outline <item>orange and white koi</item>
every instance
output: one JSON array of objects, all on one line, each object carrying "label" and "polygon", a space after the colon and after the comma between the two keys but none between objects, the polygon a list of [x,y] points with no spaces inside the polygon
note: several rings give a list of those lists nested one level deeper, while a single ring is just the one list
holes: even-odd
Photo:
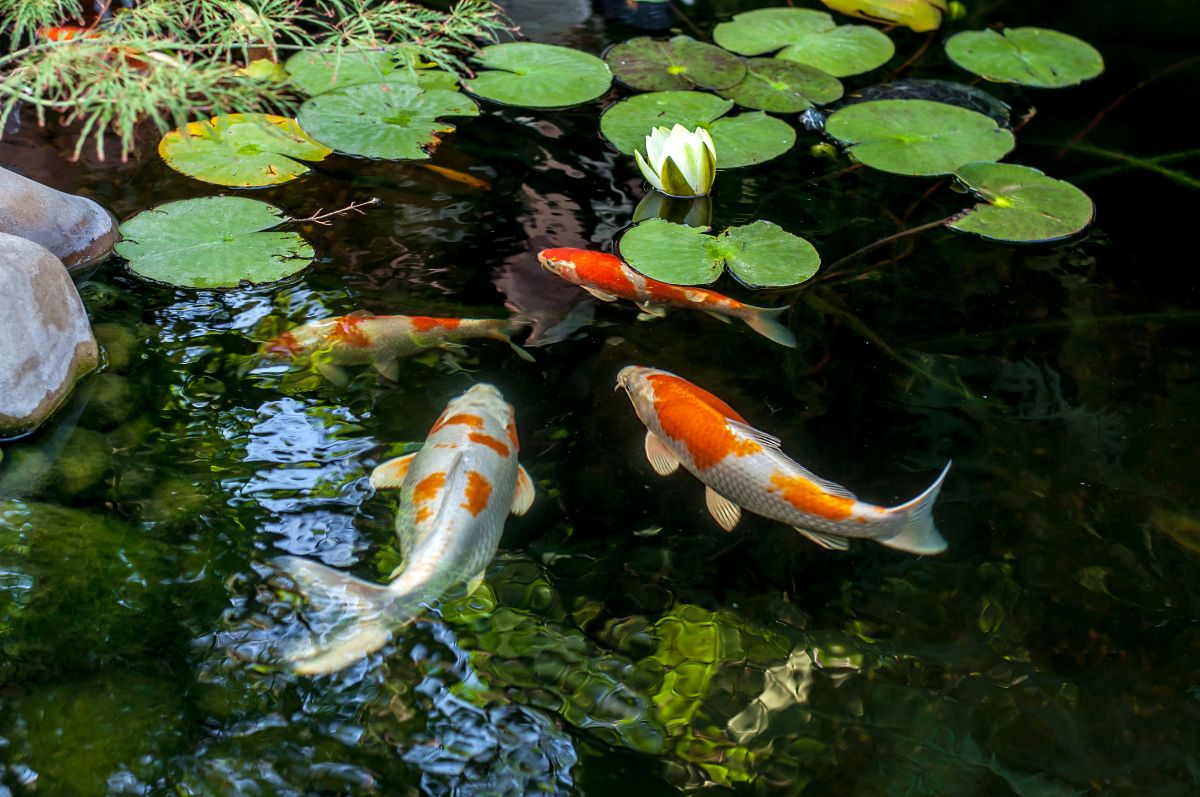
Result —
[{"label": "orange and white koi", "polygon": [[944,551],[948,544],[935,527],[931,510],[950,467],[949,462],[935,482],[916,498],[890,509],[860,501],[846,488],[817,476],[782,453],[779,440],[754,428],[725,402],[694,384],[666,371],[629,365],[618,372],[617,385],[624,388],[647,431],[644,449],[652,467],[662,477],[671,474],[681,465],[706,485],[706,506],[721,527],[730,532],[739,521],[743,509],[789,525],[823,548],[847,550],[847,538],[867,538],[889,547],[916,554],[935,554]]},{"label": "orange and white koi", "polygon": [[298,556],[275,559],[276,566],[292,577],[316,613],[308,625],[316,629],[322,617],[330,616],[337,622],[284,653],[293,670],[303,674],[328,673],[341,669],[385,645],[393,633],[458,585],[466,584],[468,595],[481,582],[483,571],[494,557],[508,514],[524,515],[534,501],[534,484],[517,459],[519,445],[513,409],[493,385],[479,383],[449,402],[418,452],[384,462],[373,471],[370,482],[378,489],[399,489],[401,506],[396,519],[396,530],[404,560],[387,586],[371,583]]},{"label": "orange and white koi", "polygon": [[342,366],[371,364],[382,376],[398,381],[399,371],[398,360],[429,349],[461,347],[461,341],[472,338],[492,338],[507,342],[522,359],[532,361],[532,356],[511,341],[510,334],[529,323],[521,318],[503,319],[444,318],[396,315],[376,316],[364,310],[353,314],[313,321],[284,332],[260,347],[261,356],[271,359],[309,360],[330,381],[342,385],[348,380]]},{"label": "orange and white koi", "polygon": [[731,318],[737,318],[765,337],[784,346],[793,347],[797,345],[795,335],[778,319],[788,307],[769,308],[747,305],[732,298],[704,288],[673,285],[648,278],[629,267],[617,256],[597,251],[574,248],[553,248],[540,251],[538,257],[543,267],[569,282],[578,285],[601,301],[612,302],[620,298],[635,302],[642,311],[652,315],[663,315],[666,308],[698,309],[726,322]]}]

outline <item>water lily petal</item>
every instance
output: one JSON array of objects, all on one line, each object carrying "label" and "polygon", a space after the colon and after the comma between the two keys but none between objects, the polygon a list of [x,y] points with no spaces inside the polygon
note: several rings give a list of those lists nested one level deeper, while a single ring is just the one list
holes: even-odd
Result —
[{"label": "water lily petal", "polygon": [[701,162],[694,148],[690,144],[694,137],[686,129],[680,128],[672,131],[672,135],[666,144],[665,154],[668,161],[672,161],[690,188],[685,195],[696,195],[695,187],[700,178]]},{"label": "water lily petal", "polygon": [[659,176],[642,155],[641,151],[635,151],[635,159],[640,170],[644,178],[657,190],[665,192],[662,181]]},{"label": "water lily petal", "polygon": [[690,197],[696,194],[688,180],[680,170],[675,160],[669,157],[664,163],[661,174],[662,192],[671,196],[684,197]]},{"label": "water lily petal", "polygon": [[669,131],[664,127],[656,127],[646,139],[646,153],[648,162],[656,171],[661,169],[664,153],[664,149],[669,136]]}]

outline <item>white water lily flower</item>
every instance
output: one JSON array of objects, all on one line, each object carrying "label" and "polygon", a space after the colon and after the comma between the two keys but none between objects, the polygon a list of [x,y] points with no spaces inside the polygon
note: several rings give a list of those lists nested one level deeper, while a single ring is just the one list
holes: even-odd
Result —
[{"label": "white water lily flower", "polygon": [[707,131],[699,127],[693,132],[677,123],[672,129],[657,126],[646,139],[646,157],[639,151],[635,151],[635,158],[644,177],[657,190],[668,195],[678,197],[696,197],[708,194],[715,179],[716,169],[716,156],[715,147]]}]

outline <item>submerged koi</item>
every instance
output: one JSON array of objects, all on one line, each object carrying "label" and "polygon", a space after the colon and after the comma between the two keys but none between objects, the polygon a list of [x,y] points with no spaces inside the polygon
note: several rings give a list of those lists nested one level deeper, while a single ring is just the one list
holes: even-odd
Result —
[{"label": "submerged koi", "polygon": [[553,248],[540,251],[538,259],[545,268],[567,281],[580,286],[601,301],[611,302],[621,298],[635,302],[642,311],[652,315],[663,315],[665,308],[699,309],[727,323],[729,318],[740,319],[756,332],[781,345],[795,347],[797,343],[793,333],[778,320],[787,307],[767,308],[748,305],[716,292],[702,288],[671,285],[645,277],[628,266],[617,256],[596,251],[573,248]]},{"label": "submerged koi", "polygon": [[517,460],[518,445],[513,409],[493,385],[479,383],[451,401],[431,429],[420,451],[382,463],[372,472],[371,483],[379,489],[399,489],[401,506],[396,519],[396,530],[404,560],[387,585],[374,584],[309,560],[291,556],[277,558],[274,565],[290,575],[319,614],[327,612],[340,621],[334,628],[289,650],[285,656],[294,670],[305,675],[337,671],[385,645],[395,630],[418,617],[429,603],[437,601],[456,585],[466,584],[468,594],[481,583],[483,571],[495,555],[507,514],[524,515],[534,500],[534,485]]},{"label": "submerged koi", "polygon": [[270,359],[309,359],[321,374],[336,384],[343,384],[348,380],[342,366],[370,364],[382,375],[397,382],[399,374],[398,360],[432,348],[455,348],[463,345],[459,342],[471,338],[492,338],[507,342],[522,359],[533,361],[529,353],[511,341],[510,334],[528,324],[524,319],[491,319],[443,318],[398,315],[376,316],[365,311],[313,321],[284,332],[260,347],[260,355]]},{"label": "submerged koi", "polygon": [[932,508],[949,469],[949,462],[935,482],[916,498],[890,509],[859,501],[848,489],[815,475],[780,451],[780,440],[751,427],[744,418],[716,396],[667,371],[629,365],[618,372],[617,385],[625,389],[647,431],[644,448],[651,465],[658,475],[670,475],[681,465],[705,484],[707,508],[724,530],[731,531],[740,520],[742,509],[788,524],[823,548],[841,550],[848,549],[847,537],[871,539],[886,546],[916,554],[937,554],[948,546],[933,524]]}]

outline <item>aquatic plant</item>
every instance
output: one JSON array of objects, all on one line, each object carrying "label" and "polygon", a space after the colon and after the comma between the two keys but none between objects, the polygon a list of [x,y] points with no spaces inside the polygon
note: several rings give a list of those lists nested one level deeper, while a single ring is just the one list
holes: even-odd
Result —
[{"label": "aquatic plant", "polygon": [[641,150],[635,151],[635,159],[642,174],[655,189],[669,196],[683,198],[699,197],[708,194],[715,179],[717,165],[715,147],[707,131],[700,127],[691,132],[677,123],[673,128],[657,127],[645,139],[645,156]]}]

